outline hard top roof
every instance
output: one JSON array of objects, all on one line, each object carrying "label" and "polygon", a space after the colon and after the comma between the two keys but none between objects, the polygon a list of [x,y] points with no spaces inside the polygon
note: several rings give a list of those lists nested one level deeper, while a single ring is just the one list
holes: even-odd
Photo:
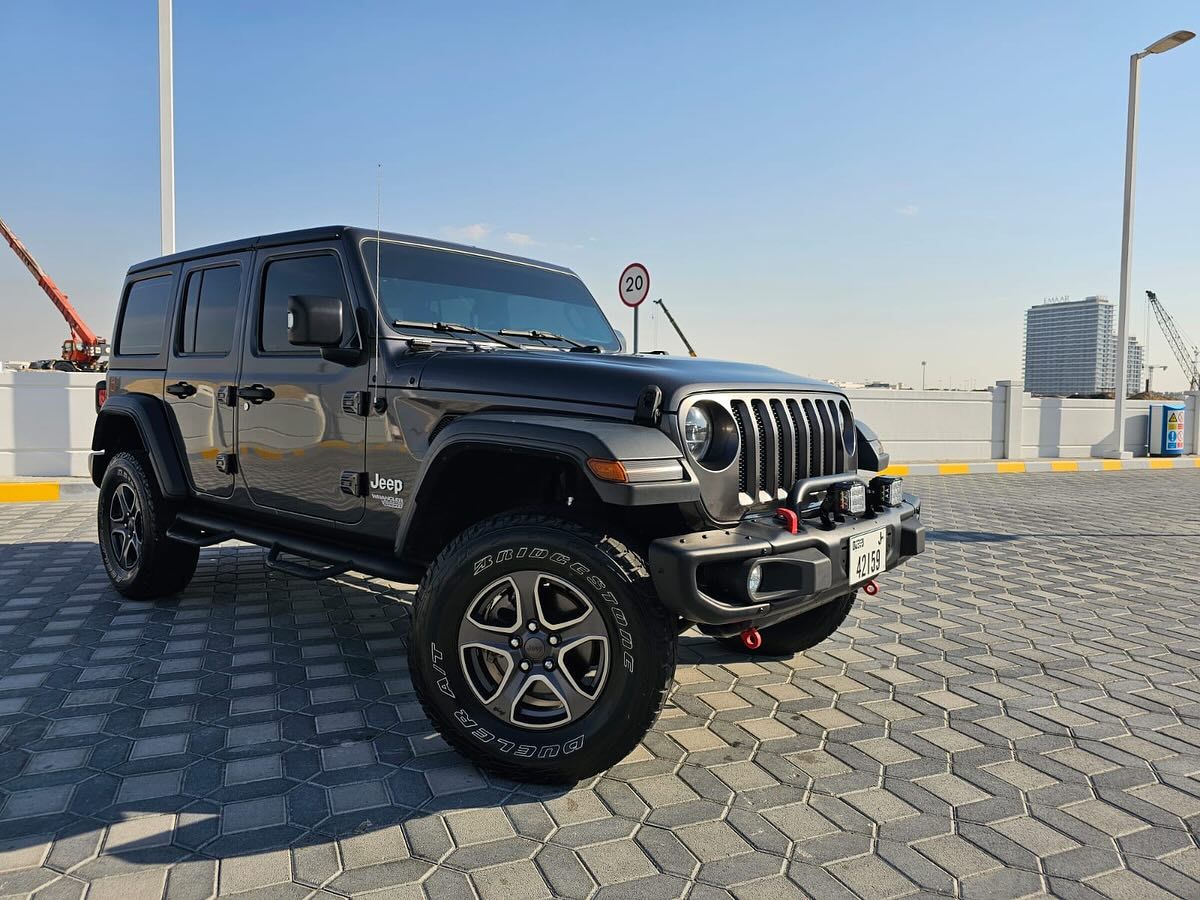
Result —
[{"label": "hard top roof", "polygon": [[[373,238],[377,235],[374,229],[342,225],[332,225],[250,237],[177,252],[173,254],[150,259],[132,265],[128,270],[130,274],[206,257],[257,249],[311,242],[346,239],[355,244],[365,238]],[[502,260],[535,265],[570,274],[575,273],[563,266],[483,248],[443,241],[436,239],[390,232],[379,232],[383,240],[391,240],[446,250],[484,255]]]}]

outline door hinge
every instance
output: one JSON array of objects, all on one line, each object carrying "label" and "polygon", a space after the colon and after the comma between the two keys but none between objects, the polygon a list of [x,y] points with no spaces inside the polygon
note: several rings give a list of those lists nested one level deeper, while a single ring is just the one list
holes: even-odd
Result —
[{"label": "door hinge", "polygon": [[363,497],[367,496],[368,478],[367,473],[363,472],[343,471],[340,476],[340,488],[342,492],[352,496]]},{"label": "door hinge", "polygon": [[233,407],[237,405],[237,389],[236,385],[223,385],[218,390],[217,396],[219,404],[229,407]]},{"label": "door hinge", "polygon": [[237,473],[238,469],[238,459],[236,453],[222,453],[217,455],[215,462],[219,472],[229,475],[233,475]]},{"label": "door hinge", "polygon": [[369,414],[371,406],[369,393],[365,391],[351,391],[344,394],[342,400],[342,408],[344,412],[350,415],[365,417]]}]

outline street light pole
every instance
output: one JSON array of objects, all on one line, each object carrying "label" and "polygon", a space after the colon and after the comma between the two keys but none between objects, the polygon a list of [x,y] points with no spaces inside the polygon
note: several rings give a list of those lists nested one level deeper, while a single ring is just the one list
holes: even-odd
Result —
[{"label": "street light pole", "polygon": [[923,360],[921,364],[922,366],[922,390],[924,391],[926,388],[926,363],[928,362]]},{"label": "street light pole", "polygon": [[173,128],[173,47],[172,0],[159,0],[158,7],[160,142],[160,199],[161,253],[166,256],[175,252],[175,202]]},{"label": "street light pole", "polygon": [[1129,458],[1132,454],[1125,450],[1125,426],[1127,410],[1127,386],[1129,314],[1129,298],[1131,275],[1131,239],[1132,235],[1140,68],[1140,62],[1146,55],[1163,53],[1180,45],[1196,36],[1191,31],[1177,31],[1163,38],[1130,57],[1129,93],[1128,100],[1122,236],[1116,364],[1114,376],[1114,458]]}]

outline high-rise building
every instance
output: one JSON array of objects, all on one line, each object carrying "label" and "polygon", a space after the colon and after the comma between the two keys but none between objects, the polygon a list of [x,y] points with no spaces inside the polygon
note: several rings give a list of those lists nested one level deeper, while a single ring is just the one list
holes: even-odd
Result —
[{"label": "high-rise building", "polygon": [[[1144,349],[1135,337],[1128,337],[1127,394],[1136,394],[1143,390]],[[1113,335],[1110,354],[1107,358],[1106,367],[1103,375],[1101,391],[1109,392],[1113,390],[1117,353],[1117,337]]]},{"label": "high-rise building", "polygon": [[[1052,300],[1027,309],[1025,336],[1025,389],[1035,394],[1064,396],[1075,394],[1087,395],[1111,392],[1115,383],[1116,341],[1113,325],[1115,316],[1112,304],[1104,296],[1089,296],[1082,300]],[[1140,391],[1143,356],[1141,345],[1131,337],[1127,382],[1129,393]]]}]

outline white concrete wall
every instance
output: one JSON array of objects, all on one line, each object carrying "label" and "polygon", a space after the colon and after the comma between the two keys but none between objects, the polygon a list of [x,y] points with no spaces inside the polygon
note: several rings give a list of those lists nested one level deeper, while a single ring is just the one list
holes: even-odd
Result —
[{"label": "white concrete wall", "polygon": [[[1111,401],[1079,399],[1033,398],[1026,395],[1022,412],[1022,453],[1011,458],[1084,458],[1103,455],[1111,445],[1113,406]],[[1125,448],[1137,456],[1146,456],[1148,452],[1148,426],[1150,401],[1129,400],[1128,405]]]},{"label": "white concrete wall", "polygon": [[[1112,447],[1113,401],[1037,398],[1021,391],[1021,382],[1003,382],[991,392],[854,390],[847,391],[856,416],[876,431],[895,462],[954,461],[1042,458],[1083,458],[1104,456]],[[1136,456],[1147,456],[1149,401],[1129,401],[1124,447]],[[1200,453],[1200,395],[1192,394],[1188,398],[1186,450],[1190,453]],[[1006,421],[1008,397],[1020,405]]]},{"label": "white concrete wall", "polygon": [[102,376],[92,373],[72,373],[52,371],[0,371],[0,478],[16,476],[86,476],[95,416],[93,387]]},{"label": "white concrete wall", "polygon": [[983,460],[1003,457],[1004,447],[1003,404],[993,403],[992,393],[963,391],[906,391],[864,389],[847,391],[855,416],[870,426],[882,439],[894,461],[959,460]]}]

